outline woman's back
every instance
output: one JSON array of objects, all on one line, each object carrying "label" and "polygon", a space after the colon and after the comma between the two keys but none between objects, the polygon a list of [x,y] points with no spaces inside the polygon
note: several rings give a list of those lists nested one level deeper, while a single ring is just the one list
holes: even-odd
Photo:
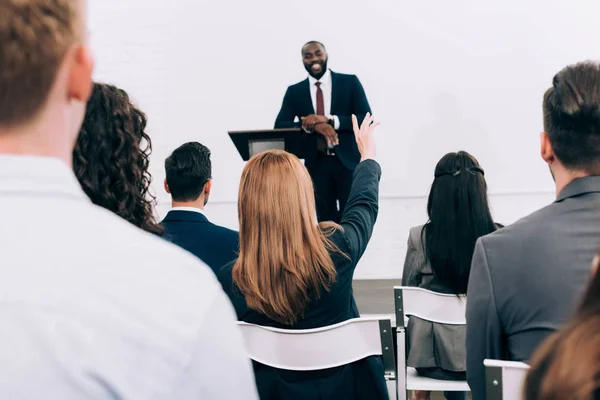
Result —
[{"label": "woman's back", "polygon": [[[331,251],[330,255],[336,270],[336,281],[317,298],[312,298],[307,305],[304,316],[291,325],[277,321],[248,306],[243,295],[232,280],[233,262],[221,269],[218,277],[234,306],[239,320],[259,325],[288,329],[309,329],[332,325],[359,316],[352,292],[352,278],[358,261],[364,252],[373,230],[378,211],[378,183],[380,175],[380,167],[376,162],[370,160],[360,163],[356,170],[353,187],[339,228],[330,234],[329,238],[339,251]],[[371,357],[352,364],[323,371],[307,372],[284,371],[254,363],[258,388],[262,398],[316,398],[315,393],[324,398],[386,398],[385,382],[383,378],[383,365],[378,357]]]},{"label": "woman's back", "polygon": [[[352,278],[354,270],[353,262],[338,252],[329,253],[336,268],[336,279],[329,289],[321,293],[318,298],[311,299],[305,311],[304,317],[297,320],[292,326],[275,320],[258,311],[254,310],[248,306],[241,292],[235,286],[231,278],[231,272],[233,268],[234,261],[220,270],[219,278],[226,292],[233,295],[232,300],[239,320],[259,325],[275,327],[283,329],[311,329],[330,325],[359,316],[353,301],[352,290]],[[340,251],[348,254],[350,247],[343,232],[339,229],[331,234],[330,239],[338,246]]]},{"label": "woman's back", "polygon": [[[317,225],[312,184],[307,172],[297,159],[282,152],[268,152],[247,163],[246,168],[257,171],[243,172],[238,206],[240,217],[240,256],[238,260],[222,268],[218,275],[224,289],[231,299],[239,319],[246,322],[286,329],[308,329],[332,325],[359,316],[352,293],[352,279],[356,266],[370,239],[378,212],[378,193],[381,170],[378,163],[366,158],[355,168],[352,188],[340,225],[324,224]],[[378,357],[369,357],[351,364],[320,371],[301,372],[281,370],[254,363],[257,383],[262,398],[355,398],[387,398],[382,363]],[[293,170],[282,174],[280,169],[276,174],[266,165],[271,161],[279,163],[281,169],[289,168],[287,162],[294,164]],[[285,255],[294,251],[299,260],[293,262],[291,257],[283,257],[276,263],[278,254]],[[315,276],[320,274],[320,278],[315,282],[305,278],[306,271]],[[255,246],[260,239],[271,242],[271,246]],[[327,257],[318,257],[322,244],[327,250]],[[269,183],[269,174],[285,176]],[[311,238],[322,238],[322,243],[312,243]],[[289,195],[298,191],[296,179],[301,182],[298,195]],[[295,296],[290,291],[300,295],[301,299],[289,299]],[[245,186],[245,181],[251,182],[253,190]],[[300,221],[293,222],[297,215],[304,216]],[[282,199],[282,203],[270,204],[278,198]],[[329,265],[333,266],[333,274],[329,274]],[[281,156],[287,161],[273,159]],[[298,205],[297,198],[303,199]]]},{"label": "woman's back", "polygon": [[[429,221],[425,225],[412,228],[410,231],[402,280],[404,286],[415,286],[438,292],[460,296],[466,293],[472,256],[477,239],[496,230],[496,225],[492,219],[487,200],[487,187],[482,169],[475,158],[465,152],[446,154],[437,164],[427,206]],[[439,379],[455,379],[464,380],[466,376],[466,327],[432,323],[411,317],[407,329],[407,365],[414,367],[423,375]]]}]

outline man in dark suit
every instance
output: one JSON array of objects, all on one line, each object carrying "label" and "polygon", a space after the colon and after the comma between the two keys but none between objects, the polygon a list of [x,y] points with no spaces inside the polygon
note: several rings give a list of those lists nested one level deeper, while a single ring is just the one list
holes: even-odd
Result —
[{"label": "man in dark suit", "polygon": [[302,47],[302,58],[309,77],[303,81],[288,87],[275,123],[275,128],[286,128],[300,126],[308,133],[305,138],[305,164],[314,182],[318,220],[323,221],[329,220],[339,222],[349,195],[353,171],[360,159],[352,128],[351,115],[355,114],[359,119],[359,124],[366,114],[371,111],[364,89],[356,76],[336,73],[327,69],[328,57],[324,44],[312,41]]},{"label": "man in dark suit", "polygon": [[209,149],[197,142],[190,142],[184,144],[175,150],[165,161],[166,177],[164,185],[166,191],[172,195],[172,208],[161,223],[165,228],[166,238],[195,255],[203,261],[216,273],[223,266],[236,258],[239,246],[239,237],[238,232],[210,223],[204,214],[204,207],[208,201],[212,183],[210,153]]},{"label": "man in dark suit", "polygon": [[590,62],[567,67],[554,76],[551,88],[546,91],[543,102],[544,132],[541,136],[541,156],[549,166],[556,185],[556,201],[511,225],[479,239],[473,255],[467,294],[467,379],[472,391],[472,400],[482,400],[486,398],[484,358],[499,359],[527,362],[538,346],[567,320],[577,304],[590,276],[592,260],[599,248],[600,228],[600,65]]}]

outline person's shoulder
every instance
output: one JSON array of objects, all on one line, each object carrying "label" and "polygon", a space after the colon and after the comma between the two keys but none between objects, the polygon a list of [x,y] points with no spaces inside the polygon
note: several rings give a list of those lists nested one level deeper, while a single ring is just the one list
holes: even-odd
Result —
[{"label": "person's shoulder", "polygon": [[332,76],[334,76],[338,79],[351,80],[358,80],[358,79],[357,75],[353,74],[340,73],[338,72],[331,71]]},{"label": "person's shoulder", "polygon": [[[90,250],[102,248],[108,249],[117,257],[111,257],[111,263],[120,265],[132,271],[139,270],[140,274],[147,280],[155,280],[155,284],[162,286],[165,291],[174,295],[180,291],[180,285],[194,291],[193,297],[201,297],[208,298],[214,296],[218,286],[209,267],[192,255],[161,237],[151,234],[140,229],[110,212],[98,207],[95,212],[99,213],[97,217],[88,221],[88,228],[95,230],[96,242],[90,244]],[[168,279],[165,279],[165,269],[168,269]]]},{"label": "person's shoulder", "polygon": [[417,240],[421,238],[422,232],[424,228],[424,225],[420,225],[410,228],[409,233],[410,238],[413,240],[417,239]]},{"label": "person's shoulder", "polygon": [[308,80],[308,78],[306,78],[302,80],[289,86],[288,89],[293,91],[303,87],[303,86],[307,84]]},{"label": "person's shoulder", "polygon": [[556,203],[552,203],[522,218],[511,224],[506,226],[496,223],[497,230],[479,239],[484,243],[485,246],[498,244],[506,242],[511,242],[515,241],[520,242],[524,239],[538,233],[541,228],[549,222],[548,216],[552,213],[552,209]]},{"label": "person's shoulder", "polygon": [[509,275],[513,273],[514,269],[519,269],[527,259],[529,261],[531,248],[542,248],[547,245],[547,238],[551,237],[546,233],[551,230],[553,210],[555,202],[526,216],[507,226],[500,228],[489,234],[479,238],[478,243],[479,250],[482,251],[490,272],[494,274]]},{"label": "person's shoulder", "polygon": [[226,240],[230,242],[232,241],[239,242],[239,232],[220,225],[215,224],[210,221],[207,226],[210,230],[210,236],[217,241]]},{"label": "person's shoulder", "polygon": [[229,237],[239,237],[239,232],[235,230],[233,230],[224,226],[215,224],[211,222],[209,222],[213,229],[223,235],[225,235]]}]

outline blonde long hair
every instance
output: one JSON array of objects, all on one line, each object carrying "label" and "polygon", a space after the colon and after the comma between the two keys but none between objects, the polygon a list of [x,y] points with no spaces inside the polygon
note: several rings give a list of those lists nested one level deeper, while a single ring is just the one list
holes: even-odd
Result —
[{"label": "blonde long hair", "polygon": [[240,233],[240,252],[232,272],[233,282],[245,297],[248,306],[273,320],[286,325],[292,325],[304,317],[307,306],[311,301],[319,298],[323,290],[329,290],[336,279],[336,270],[329,252],[339,250],[328,237],[340,226],[332,223],[317,224],[313,184],[307,170],[295,156],[281,150],[270,150],[256,155],[249,160],[243,171],[239,189],[238,206]]}]

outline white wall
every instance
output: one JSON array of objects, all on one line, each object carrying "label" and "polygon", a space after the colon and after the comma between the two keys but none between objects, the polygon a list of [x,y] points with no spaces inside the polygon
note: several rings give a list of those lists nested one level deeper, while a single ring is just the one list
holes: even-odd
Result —
[{"label": "white wall", "polygon": [[477,157],[486,171],[494,214],[498,222],[509,223],[552,201],[552,180],[538,154],[538,137],[541,130],[541,97],[556,72],[566,64],[598,56],[600,2],[596,0],[533,0],[525,1],[439,0],[341,0],[292,2],[277,0],[234,1],[176,0],[90,0],[90,28],[98,62],[97,79],[118,84],[128,91],[149,116],[154,148],[152,169],[162,214],[170,201],[160,184],[164,176],[162,164],[168,153],[185,141],[198,140],[213,150],[214,193],[207,211],[214,221],[236,228],[236,191],[243,164],[227,135],[227,130],[271,128],[287,86],[306,77],[299,54],[303,42],[315,39],[327,44],[332,70],[359,75],[376,116],[382,123],[378,133],[379,157],[384,173],[381,189],[381,212],[372,242],[357,272],[357,277],[399,277],[409,227],[425,221],[425,197],[431,183],[434,165],[445,152],[465,149]]}]

